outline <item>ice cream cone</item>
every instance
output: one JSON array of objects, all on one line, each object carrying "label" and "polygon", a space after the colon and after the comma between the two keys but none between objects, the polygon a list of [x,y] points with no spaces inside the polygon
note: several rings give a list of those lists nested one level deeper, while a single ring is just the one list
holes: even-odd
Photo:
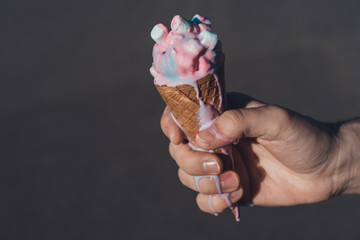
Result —
[{"label": "ice cream cone", "polygon": [[[201,149],[196,145],[195,140],[196,135],[201,131],[211,126],[218,116],[224,111],[225,107],[224,55],[217,34],[211,31],[211,23],[209,19],[196,14],[190,22],[178,15],[173,18],[170,31],[162,24],[157,24],[151,32],[151,36],[156,42],[153,49],[153,64],[150,71],[154,78],[154,83],[158,91],[170,110],[175,121],[183,131],[189,141],[189,145],[193,150],[202,151],[206,151],[223,155],[223,170],[234,169],[234,164],[232,156],[232,147],[228,146],[212,150],[207,150]],[[238,221],[238,205],[232,205],[229,199],[229,193],[222,193],[220,186],[219,175],[204,175],[202,176],[194,176],[197,187],[199,179],[211,176],[215,181],[218,187],[218,195],[223,198],[231,209],[236,209],[233,212]],[[211,211],[211,201],[209,201]]]},{"label": "ice cream cone", "polygon": [[[169,108],[174,117],[185,133],[189,141],[194,143],[195,138],[199,131],[199,121],[200,121],[198,113],[200,106],[200,102],[197,96],[197,92],[195,88],[189,85],[180,85],[175,87],[161,86],[156,85],[156,88]],[[218,84],[217,77],[215,74],[210,74],[198,80],[197,84],[199,92],[199,97],[204,104],[211,107],[212,111],[212,118],[214,119],[222,113],[223,109],[223,102],[221,98],[221,88]]]}]

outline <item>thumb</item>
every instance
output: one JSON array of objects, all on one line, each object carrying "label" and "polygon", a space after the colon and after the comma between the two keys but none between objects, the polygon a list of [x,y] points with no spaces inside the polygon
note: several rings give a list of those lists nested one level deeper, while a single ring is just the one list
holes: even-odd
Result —
[{"label": "thumb", "polygon": [[239,139],[244,137],[251,138],[260,138],[266,140],[273,140],[278,139],[281,134],[282,133],[287,130],[290,124],[290,116],[287,111],[279,107],[272,105],[266,105],[256,108],[245,108],[225,111],[215,122],[212,126],[199,133],[196,137],[196,142],[198,146],[204,149],[214,149],[225,146],[238,141]]}]

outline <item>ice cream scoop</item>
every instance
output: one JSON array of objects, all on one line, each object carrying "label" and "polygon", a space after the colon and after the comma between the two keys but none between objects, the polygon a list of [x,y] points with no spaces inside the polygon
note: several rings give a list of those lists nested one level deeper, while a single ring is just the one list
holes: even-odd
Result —
[{"label": "ice cream scoop", "polygon": [[209,20],[197,15],[193,18],[195,20],[189,21],[177,15],[173,19],[171,23],[172,30],[169,32],[163,24],[159,24],[155,25],[151,32],[151,36],[156,43],[153,49],[153,60],[152,73],[158,73],[154,77],[155,84],[160,85],[174,86],[184,84],[191,84],[195,82],[199,79],[209,74],[211,74],[224,65],[224,56],[221,49],[221,44],[218,40],[216,34],[210,31],[210,26],[200,21],[203,20],[209,23]]}]

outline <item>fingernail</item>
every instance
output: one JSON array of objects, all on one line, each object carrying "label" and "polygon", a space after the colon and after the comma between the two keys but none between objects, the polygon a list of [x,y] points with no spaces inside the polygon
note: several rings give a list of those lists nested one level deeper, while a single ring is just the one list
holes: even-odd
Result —
[{"label": "fingernail", "polygon": [[210,142],[212,138],[213,140],[213,136],[210,132],[206,131],[202,131],[204,132],[200,132],[196,137],[196,141],[202,145],[203,146],[209,146],[209,142]]},{"label": "fingernail", "polygon": [[203,163],[203,168],[205,173],[210,174],[216,174],[220,173],[220,167],[216,161],[212,160],[205,160]]},{"label": "fingernail", "polygon": [[222,188],[222,190],[229,190],[234,189],[236,188],[238,184],[238,180],[233,174],[229,173],[230,174],[225,174],[221,176],[220,177],[221,184]]}]

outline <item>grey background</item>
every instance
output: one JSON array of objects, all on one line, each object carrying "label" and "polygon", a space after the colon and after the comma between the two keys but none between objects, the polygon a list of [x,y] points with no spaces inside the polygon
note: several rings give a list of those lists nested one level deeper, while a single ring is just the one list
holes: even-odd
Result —
[{"label": "grey background", "polygon": [[159,21],[169,26],[172,16],[179,14],[190,19],[196,12],[208,16],[213,20],[213,29],[221,38],[226,56],[227,90],[241,92],[269,102],[281,105],[323,121],[336,121],[360,116],[360,66],[360,28],[359,1],[306,0],[298,1],[102,1],[27,1],[3,0],[0,4],[0,175],[0,239],[291,239],[359,239],[359,196],[343,196],[318,204],[279,208],[241,208],[241,222],[236,224],[229,210],[217,218],[200,212],[195,203],[195,193],[181,185],[177,178],[177,167],[168,154],[168,141],[161,133],[159,121],[164,105],[153,86],[149,71],[153,43],[149,35],[151,28]]}]

